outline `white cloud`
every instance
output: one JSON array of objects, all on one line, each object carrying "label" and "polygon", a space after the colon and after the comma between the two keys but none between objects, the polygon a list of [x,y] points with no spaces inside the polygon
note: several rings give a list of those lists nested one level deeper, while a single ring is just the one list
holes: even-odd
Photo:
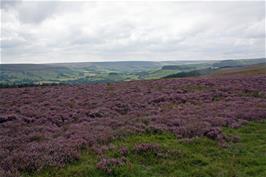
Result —
[{"label": "white cloud", "polygon": [[84,61],[140,60],[158,60],[203,59],[240,58],[265,57],[265,2],[196,2],[192,3],[178,2],[126,2],[103,2],[99,3],[93,2],[18,2],[5,4],[1,10],[1,55],[2,63],[13,63],[17,62],[38,63]]}]

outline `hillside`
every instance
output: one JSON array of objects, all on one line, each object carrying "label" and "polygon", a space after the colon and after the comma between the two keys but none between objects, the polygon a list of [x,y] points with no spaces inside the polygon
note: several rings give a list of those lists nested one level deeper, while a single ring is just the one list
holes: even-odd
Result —
[{"label": "hillside", "polygon": [[256,75],[254,74],[262,75],[266,75],[266,65],[265,63],[263,64],[257,64],[243,67],[235,68],[224,68],[217,70],[210,75],[216,76],[220,76],[219,75],[223,77],[225,75]]},{"label": "hillside", "polygon": [[214,63],[213,66],[214,67],[222,68],[225,67],[225,68],[232,67],[238,67],[251,65],[258,64],[262,64],[264,63],[265,65],[266,59],[264,58],[257,58],[259,59],[247,60],[225,60],[218,62]]},{"label": "hillside", "polygon": [[178,73],[167,75],[161,78],[178,78],[187,77],[206,76],[220,76],[222,77],[226,75],[252,75],[256,74],[261,75],[265,75],[266,73],[266,64],[264,63],[260,64],[250,65],[245,66],[231,67],[213,68],[198,69],[189,71],[178,72]]},{"label": "hillside", "polygon": [[47,65],[43,64],[1,64],[0,67],[0,84],[8,84],[12,85],[13,84],[17,85],[25,83],[32,84],[36,83],[40,83],[59,82],[65,79],[70,79],[68,80],[75,79],[78,75],[79,73],[72,70],[66,67],[56,66]]},{"label": "hillside", "polygon": [[[0,64],[0,87],[12,87],[28,85],[58,84],[72,84],[95,83],[106,83],[124,81],[150,79],[157,79],[177,74],[177,76],[182,75],[182,73],[191,72],[197,72],[202,69],[203,73],[210,68],[218,69],[226,67],[232,67],[239,66],[243,67],[252,64],[265,63],[265,59],[251,59],[247,60],[235,60],[213,61],[200,60],[196,61],[166,61],[162,62],[140,61],[103,62],[95,62],[73,63],[38,64]],[[189,73],[184,75],[190,75]]]},{"label": "hillside", "polygon": [[[174,141],[173,139],[192,138],[198,137],[207,138],[207,143],[211,144],[210,138],[221,147],[227,147],[231,140],[222,131],[223,127],[237,128],[250,121],[264,120],[266,116],[266,76],[254,73],[246,75],[242,71],[241,75],[226,75],[222,77],[208,77],[135,81],[117,83],[64,86],[55,86],[0,89],[0,155],[1,159],[0,166],[0,174],[20,174],[31,175],[39,170],[48,167],[61,167],[67,164],[79,164],[78,170],[88,162],[93,169],[87,169],[81,176],[107,176],[111,174],[118,176],[129,175],[119,167],[130,168],[130,164],[134,164],[133,171],[152,175],[155,171],[144,172],[149,168],[149,164],[142,164],[138,158],[146,159],[141,154],[147,152],[156,153],[158,157],[168,159],[175,153],[174,157],[185,152],[170,149],[165,151],[157,150],[159,146],[150,140],[146,141],[148,135],[158,136],[162,139]],[[136,147],[129,153],[136,152],[139,156],[127,156],[127,150],[123,150],[123,146],[109,144],[116,140],[122,140],[136,135],[141,135],[145,137],[142,141],[130,141]],[[218,175],[215,171],[225,170],[224,173],[229,175],[231,172],[222,167],[213,167],[214,176]],[[114,148],[121,148],[120,152],[116,151],[114,156],[110,157],[105,152]],[[195,159],[188,164],[200,165],[205,161]],[[263,161],[258,161],[256,166],[263,167]],[[87,157],[93,161],[81,161]],[[251,174],[248,170],[242,175]],[[178,171],[173,171],[173,174],[178,174]],[[88,157],[82,153],[89,153]],[[164,176],[171,176],[170,172]],[[155,157],[150,154],[151,160]],[[188,156],[181,155],[184,159]],[[152,160],[150,165],[155,165]],[[199,176],[200,172],[195,173]]]},{"label": "hillside", "polygon": [[118,62],[93,62],[73,63],[60,63],[50,64],[53,66],[61,66],[70,68],[81,69],[90,69],[106,71],[106,70],[110,71],[127,72],[134,72],[146,70],[155,69],[159,68],[162,65],[158,62],[146,61],[120,61]]}]

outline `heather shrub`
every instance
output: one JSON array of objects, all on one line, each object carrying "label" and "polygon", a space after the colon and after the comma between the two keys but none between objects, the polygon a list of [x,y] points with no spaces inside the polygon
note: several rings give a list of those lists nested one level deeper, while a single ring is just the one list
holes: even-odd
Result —
[{"label": "heather shrub", "polygon": [[0,117],[0,124],[3,123],[10,121],[13,121],[17,119],[16,115],[14,114],[10,114],[12,115],[4,115]]},{"label": "heather shrub", "polygon": [[[166,79],[146,81],[138,81],[110,84],[99,84],[68,86],[56,86],[0,89],[0,171],[5,174],[10,174],[14,170],[14,175],[22,171],[34,171],[39,170],[46,166],[62,166],[79,158],[81,149],[91,148],[101,156],[108,150],[107,144],[114,139],[134,134],[171,132],[175,134],[177,138],[192,138],[198,136],[205,136],[225,145],[226,141],[238,141],[224,136],[220,131],[223,126],[238,128],[248,121],[259,121],[266,118],[266,91],[266,77],[262,75],[254,76],[237,76],[204,78]],[[142,144],[134,146],[134,153],[160,153],[157,146]],[[118,153],[123,156],[127,154],[127,150],[121,148]],[[114,164],[118,163],[106,160],[103,164]]]},{"label": "heather shrub", "polygon": [[128,148],[124,146],[123,146],[119,148],[119,154],[123,156],[126,156],[129,152]]},{"label": "heather shrub", "polygon": [[220,129],[221,128],[214,127],[210,129],[211,130],[206,131],[204,135],[211,139],[216,140],[222,140],[224,137]]},{"label": "heather shrub", "polygon": [[152,153],[154,153],[155,154],[159,152],[160,148],[161,147],[157,144],[143,143],[139,144],[136,144],[133,149],[134,152],[138,154],[149,153],[147,152]]},{"label": "heather shrub", "polygon": [[13,168],[14,169],[6,170],[0,168],[0,177],[20,177],[21,176],[18,170]]},{"label": "heather shrub", "polygon": [[37,141],[35,142],[40,142],[44,140],[45,140],[45,138],[42,134],[38,133],[35,133],[37,134],[32,134],[34,135],[30,136],[30,142]]},{"label": "heather shrub", "polygon": [[126,164],[127,160],[125,157],[120,157],[122,158],[103,158],[96,164],[96,168],[98,168],[98,169],[103,171],[108,174],[112,174],[114,172],[114,168]]},{"label": "heather shrub", "polygon": [[95,145],[91,148],[96,154],[101,155],[105,155],[103,154],[110,150],[112,150],[116,147],[112,144],[108,144],[110,145]]}]

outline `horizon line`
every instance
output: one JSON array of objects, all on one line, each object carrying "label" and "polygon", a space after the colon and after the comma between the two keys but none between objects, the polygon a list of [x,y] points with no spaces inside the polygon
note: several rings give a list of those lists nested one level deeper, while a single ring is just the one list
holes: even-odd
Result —
[{"label": "horizon line", "polygon": [[[266,59],[266,56],[262,57],[250,58],[235,58],[217,59],[207,59],[197,60],[193,59],[185,60],[152,60],[123,60],[105,61],[83,61],[77,62],[79,61],[69,62],[64,62],[46,63],[19,63],[21,62],[15,63],[2,63],[2,61],[1,60],[0,65],[9,64],[31,64],[35,65],[48,64],[66,64],[83,63],[110,63],[127,62],[153,62],[157,63],[162,62],[175,62],[179,61],[181,62],[185,62],[194,61],[192,62],[199,61],[217,61],[234,60],[244,60],[261,59]],[[265,61],[266,63],[266,60]]]}]

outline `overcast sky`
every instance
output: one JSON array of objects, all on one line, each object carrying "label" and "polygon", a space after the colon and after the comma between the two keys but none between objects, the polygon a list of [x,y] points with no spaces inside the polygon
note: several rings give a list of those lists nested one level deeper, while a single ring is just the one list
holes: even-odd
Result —
[{"label": "overcast sky", "polygon": [[192,3],[178,2],[116,2],[107,2],[103,3],[87,2],[43,2],[1,2],[1,63],[44,63],[90,61],[114,61],[137,60],[186,60],[209,59],[248,58],[265,57],[265,2],[196,2]]}]

